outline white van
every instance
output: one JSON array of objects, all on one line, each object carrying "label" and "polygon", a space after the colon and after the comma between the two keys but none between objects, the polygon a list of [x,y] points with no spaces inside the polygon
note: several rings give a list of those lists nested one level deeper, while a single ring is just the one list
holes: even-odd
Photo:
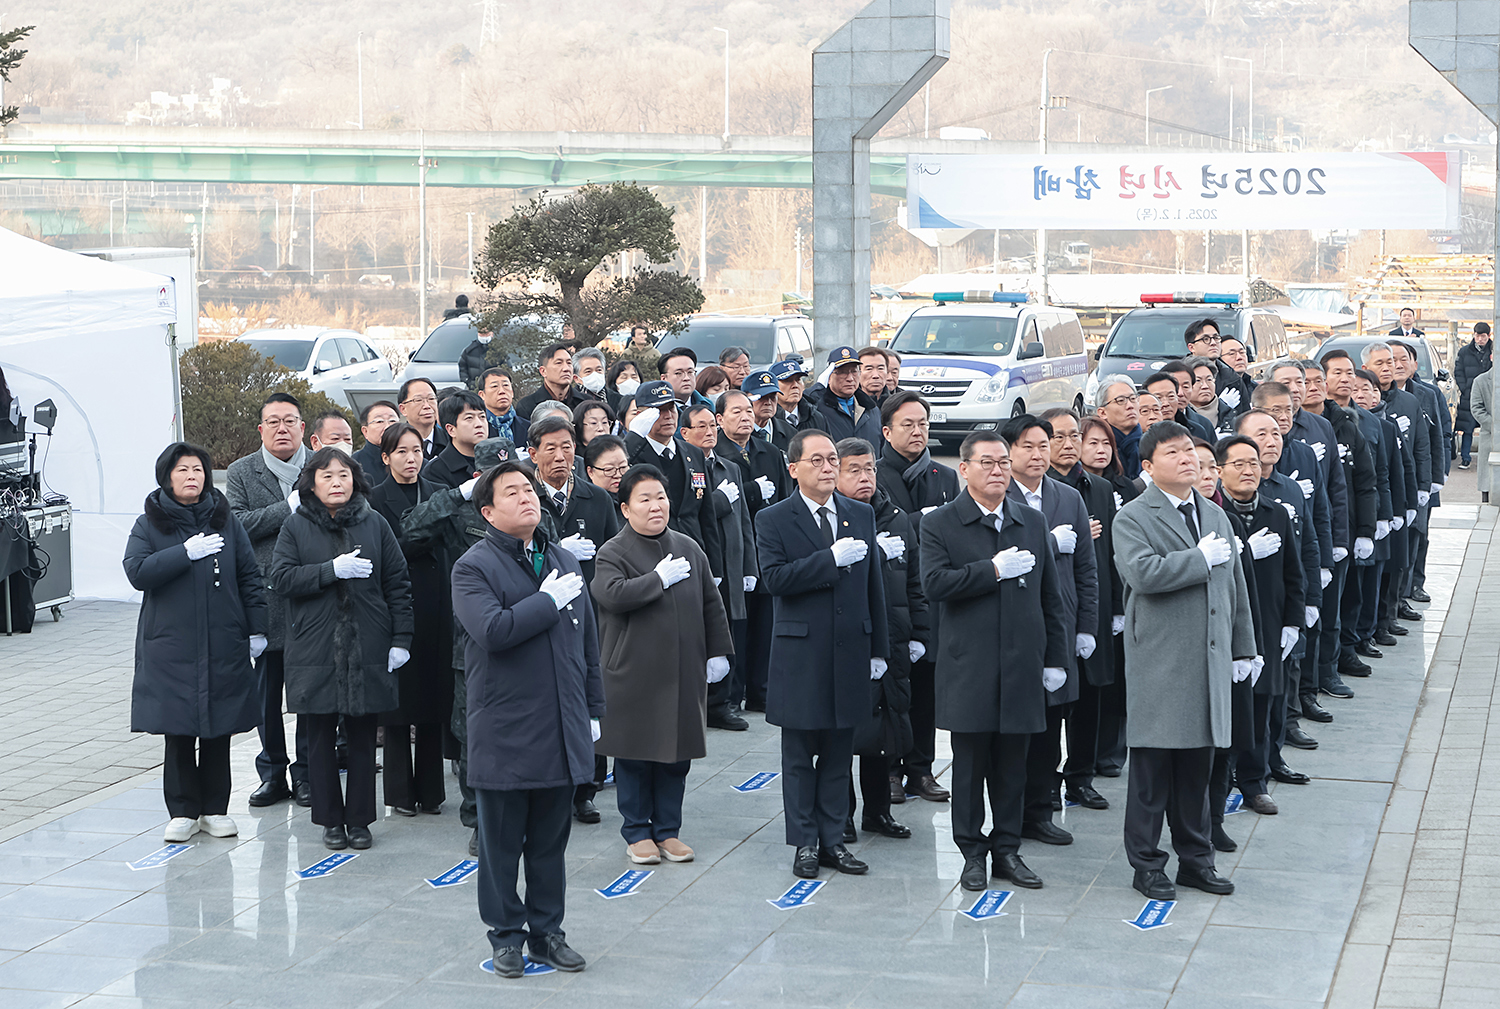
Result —
[{"label": "white van", "polygon": [[902,356],[900,387],[920,393],[931,406],[930,437],[955,446],[972,430],[999,430],[1010,417],[1057,407],[1082,411],[1088,368],[1083,332],[1075,311],[1026,303],[1026,293],[983,292],[934,295],[938,304],[913,312],[888,347]]}]

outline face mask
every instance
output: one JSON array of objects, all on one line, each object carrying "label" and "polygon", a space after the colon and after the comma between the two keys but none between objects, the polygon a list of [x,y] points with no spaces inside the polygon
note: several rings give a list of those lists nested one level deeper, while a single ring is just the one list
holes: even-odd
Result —
[{"label": "face mask", "polygon": [[481,344],[487,344],[493,339],[493,334],[481,334],[477,337]]},{"label": "face mask", "polygon": [[580,383],[583,387],[591,392],[596,393],[600,392],[605,386],[606,377],[603,372],[594,372],[581,378]]},{"label": "face mask", "polygon": [[328,443],[323,447],[331,447],[341,452],[347,456],[352,456],[353,451],[352,444],[345,442],[337,441]]},{"label": "face mask", "polygon": [[616,389],[623,396],[629,396],[634,394],[638,389],[641,383],[637,380],[633,379],[622,379],[617,382]]}]

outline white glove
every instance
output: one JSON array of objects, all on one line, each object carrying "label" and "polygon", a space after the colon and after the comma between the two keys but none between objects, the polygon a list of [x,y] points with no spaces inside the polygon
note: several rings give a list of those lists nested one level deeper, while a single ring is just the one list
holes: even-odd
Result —
[{"label": "white glove", "polygon": [[1427,506],[1430,498],[1430,492],[1423,490],[1419,490],[1417,493],[1417,497],[1419,508]]},{"label": "white glove", "polygon": [[925,515],[937,509],[940,506],[934,505],[932,506],[927,506],[921,509],[921,514]]},{"label": "white glove", "polygon": [[1052,529],[1051,534],[1061,554],[1072,554],[1076,548],[1077,540],[1077,534],[1071,524],[1062,524]]},{"label": "white glove", "polygon": [[1333,576],[1331,570],[1326,568],[1320,568],[1320,588],[1326,589],[1331,582]]},{"label": "white glove", "polygon": [[868,543],[861,538],[851,537],[839,538],[830,548],[837,567],[847,567],[865,558],[868,553]]},{"label": "white glove", "polygon": [[1295,522],[1298,516],[1298,513],[1295,507],[1291,504],[1287,502],[1279,502],[1287,512],[1290,518]]},{"label": "white glove", "polygon": [[581,594],[584,584],[581,574],[575,573],[561,574],[555,568],[541,584],[540,590],[550,596],[559,612]]},{"label": "white glove", "polygon": [[1408,433],[1411,425],[1410,418],[1405,416],[1397,416],[1396,422],[1400,431],[1404,434]]},{"label": "white glove", "polygon": [[1111,629],[1112,635],[1118,635],[1122,634],[1125,626],[1125,617],[1122,615],[1114,615],[1111,619]]},{"label": "white glove", "polygon": [[1444,484],[1440,483],[1434,483],[1431,485],[1430,492],[1431,494],[1435,494],[1439,493]]},{"label": "white glove", "polygon": [[1280,640],[1281,648],[1281,657],[1284,661],[1296,646],[1299,636],[1299,628],[1287,626],[1281,629],[1281,636]]},{"label": "white glove", "polygon": [[708,658],[706,668],[707,682],[712,683],[717,683],[724,679],[730,672],[730,662],[726,656],[716,656]]},{"label": "white glove", "polygon": [[1243,553],[1245,544],[1237,534],[1233,536],[1234,550],[1235,556]]},{"label": "white glove", "polygon": [[1123,508],[1124,503],[1119,493],[1117,492],[1112,492],[1112,494],[1115,510],[1117,511]]},{"label": "white glove", "polygon": [[909,661],[912,663],[919,661],[926,653],[925,645],[919,641],[913,640],[908,642]]},{"label": "white glove", "polygon": [[1197,548],[1203,555],[1210,568],[1225,563],[1231,559],[1232,552],[1228,542],[1213,531],[1200,538]]},{"label": "white glove", "polygon": [[727,478],[726,478],[715,488],[720,492],[728,499],[731,504],[738,502],[741,495],[740,488]]},{"label": "white glove", "polygon": [[1096,648],[1096,641],[1093,635],[1084,633],[1080,633],[1075,636],[1075,648],[1077,656],[1086,659],[1090,658]]},{"label": "white glove", "polygon": [[1064,686],[1067,678],[1065,670],[1057,667],[1045,667],[1043,673],[1044,688],[1049,692],[1053,692]]},{"label": "white glove", "polygon": [[602,731],[600,721],[598,718],[590,718],[591,741],[597,742],[601,739]]},{"label": "white glove", "polygon": [[654,407],[641,410],[628,426],[629,431],[645,438],[660,417],[660,410]]},{"label": "white glove", "polygon": [[1251,535],[1248,540],[1253,559],[1257,560],[1264,559],[1279,551],[1282,545],[1282,539],[1279,534],[1268,528],[1264,528]]},{"label": "white glove", "polygon": [[1392,524],[1390,520],[1377,520],[1374,536],[1374,540],[1378,541],[1387,538],[1392,530]]},{"label": "white glove", "polygon": [[353,551],[335,557],[332,561],[335,576],[340,579],[369,578],[373,571],[373,562],[359,556],[362,547],[357,546]]},{"label": "white glove", "polygon": [[1234,683],[1238,683],[1248,679],[1252,671],[1253,660],[1237,659],[1232,662],[1232,679]]},{"label": "white glove", "polygon": [[763,475],[755,478],[753,482],[759,489],[764,502],[768,502],[772,500],[776,492],[776,488],[770,479]]},{"label": "white glove", "polygon": [[288,496],[286,500],[291,511],[295,514],[301,503],[301,495],[299,490],[294,489]]},{"label": "white glove", "polygon": [[1241,394],[1237,389],[1231,388],[1227,388],[1220,393],[1218,398],[1228,409],[1232,410],[1238,407],[1242,400]]},{"label": "white glove", "polygon": [[1374,547],[1374,540],[1367,537],[1357,537],[1355,540],[1353,553],[1357,560],[1364,560],[1369,558],[1373,555]]},{"label": "white glove", "polygon": [[223,535],[217,534],[210,534],[198,533],[184,541],[183,545],[191,562],[216,554],[222,550],[224,543]]},{"label": "white glove", "polygon": [[1314,452],[1317,458],[1320,462],[1326,457],[1326,448],[1324,444],[1320,442],[1311,442],[1303,441],[1303,444],[1308,445]]},{"label": "white glove", "polygon": [[888,532],[881,532],[877,534],[876,541],[887,559],[892,560],[898,559],[904,556],[906,545],[903,538]]},{"label": "white glove", "polygon": [[559,546],[574,556],[576,560],[585,561],[595,558],[597,550],[595,543],[580,533],[576,533],[561,540]]},{"label": "white glove", "polygon": [[885,659],[873,656],[870,660],[870,678],[872,681],[881,679],[887,671],[888,665]]},{"label": "white glove", "polygon": [[1319,607],[1309,606],[1305,608],[1305,626],[1310,629],[1316,624],[1319,618]]},{"label": "white glove", "polygon": [[1392,531],[1398,531],[1404,527],[1406,520],[1404,514],[1395,514],[1390,520],[1390,527]]},{"label": "white glove", "polygon": [[690,576],[691,567],[690,562],[685,558],[676,558],[669,554],[655,565],[654,570],[662,582],[664,590]]},{"label": "white glove", "polygon": [[476,483],[479,477],[473,477],[458,486],[458,488],[464,500],[471,501]]},{"label": "white glove", "polygon": [[743,592],[754,592],[757,585],[758,581],[756,576],[743,576]]},{"label": "white glove", "polygon": [[722,577],[715,576],[713,579],[714,587],[717,588],[721,586],[723,580]]},{"label": "white glove", "polygon": [[1333,547],[1333,554],[1334,562],[1337,563],[1342,561],[1347,557],[1349,553],[1348,549],[1340,546]]},{"label": "white glove", "polygon": [[410,653],[407,649],[393,646],[389,649],[388,656],[388,672],[391,672],[406,664],[410,659]]},{"label": "white glove", "polygon": [[1033,570],[1036,564],[1036,557],[1032,553],[1013,546],[999,552],[991,559],[999,580],[1004,580],[1021,577]]},{"label": "white glove", "polygon": [[1299,471],[1295,470],[1290,474],[1290,479],[1296,482],[1307,500],[1313,496],[1315,489],[1313,483],[1310,479],[1299,479]]},{"label": "white glove", "polygon": [[1407,525],[1411,525],[1414,521],[1417,515],[1417,511],[1412,509],[1407,509],[1405,513],[1405,521]]},{"label": "white glove", "polygon": [[266,635],[258,634],[254,634],[249,637],[248,641],[251,659],[253,661],[259,658],[265,651],[268,646],[268,639]]},{"label": "white glove", "polygon": [[1250,677],[1252,688],[1256,685],[1265,665],[1265,661],[1263,656],[1257,655],[1252,661],[1252,665]]}]

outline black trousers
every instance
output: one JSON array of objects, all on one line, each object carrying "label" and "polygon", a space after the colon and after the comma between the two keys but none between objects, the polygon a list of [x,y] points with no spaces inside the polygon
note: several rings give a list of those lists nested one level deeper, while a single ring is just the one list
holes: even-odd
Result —
[{"label": "black trousers", "polygon": [[[859,787],[864,803],[864,817],[870,819],[891,813],[889,778],[891,763],[886,754],[859,754]],[[852,776],[849,788],[850,814],[851,819],[857,806]]]},{"label": "black trousers", "polygon": [[[529,934],[537,937],[563,933],[566,885],[565,852],[571,829],[572,786],[530,790],[476,790],[479,854],[477,895],[480,917],[489,927],[489,938],[495,950],[521,946]],[[524,857],[526,890],[524,899],[519,895],[517,886]]]},{"label": "black trousers", "polygon": [[1430,539],[1429,535],[1431,504],[1422,509],[1424,514],[1418,516],[1418,528],[1413,529],[1413,539],[1416,544],[1416,550],[1403,596],[1409,596],[1412,590],[1424,588],[1425,582],[1425,569]]},{"label": "black trousers", "polygon": [[828,849],[841,844],[847,813],[853,750],[853,729],[781,729],[781,737],[784,813],[787,844],[798,847],[821,846]]},{"label": "black trousers", "polygon": [[1127,804],[1124,821],[1124,847],[1131,866],[1138,870],[1164,870],[1168,855],[1159,848],[1164,814],[1170,827],[1173,846],[1181,866],[1210,870],[1214,866],[1209,805],[1209,784],[1214,757],[1214,748],[1174,749],[1131,747]]},{"label": "black trousers", "polygon": [[197,737],[169,734],[164,736],[163,793],[170,817],[196,819],[200,816],[226,815],[231,789],[230,754],[230,735],[201,739]]},{"label": "black trousers", "polygon": [[1339,606],[1339,656],[1357,657],[1352,649],[1362,640],[1359,632],[1360,616],[1363,606],[1367,573],[1374,571],[1374,564],[1362,566],[1351,562],[1344,583],[1343,593]]},{"label": "black trousers", "polygon": [[284,675],[283,650],[265,651],[257,661],[262,717],[258,732],[262,747],[254,762],[261,781],[285,780],[288,768],[293,785],[308,780],[308,730],[302,716],[297,716],[294,737],[295,760],[289,760],[283,717]]},{"label": "black trousers", "polygon": [[1119,771],[1123,769],[1128,756],[1126,744],[1126,700],[1127,688],[1124,671],[1125,667],[1123,644],[1123,635],[1112,635],[1115,674],[1113,684],[1100,688],[1101,693],[1097,749],[1095,764],[1096,773],[1104,769]]},{"label": "black trousers", "polygon": [[909,681],[912,695],[909,715],[913,732],[913,746],[910,752],[892,766],[892,774],[904,773],[908,780],[932,774],[935,757],[935,695],[934,691],[935,663],[929,655],[910,666]]},{"label": "black trousers", "polygon": [[1314,692],[1318,687],[1331,684],[1337,676],[1337,661],[1339,656],[1342,612],[1342,602],[1352,562],[1352,558],[1347,556],[1341,561],[1337,562],[1332,570],[1333,578],[1327,588],[1323,590],[1319,624],[1317,631],[1317,651],[1316,674],[1310,689],[1304,679],[1303,692]]},{"label": "black trousers", "polygon": [[747,708],[763,711],[765,707],[769,668],[769,660],[773,623],[773,597],[760,591],[746,595],[747,614],[745,652],[747,657],[744,667],[745,678],[740,695],[735,700],[742,700]]},{"label": "black trousers", "polygon": [[1063,770],[1063,778],[1069,788],[1092,786],[1098,762],[1100,736],[1101,708],[1105,699],[1103,691],[1109,688],[1095,687],[1082,675],[1079,684],[1079,698],[1073,705],[1065,724],[1068,754]]},{"label": "black trousers", "polygon": [[1032,735],[1027,749],[1024,822],[1051,822],[1053,815],[1053,799],[1057,797],[1062,776],[1057,769],[1062,758],[1061,747],[1062,725],[1065,714],[1070,710],[1070,704],[1047,707],[1047,727],[1043,732]]},{"label": "black trousers", "polygon": [[475,790],[469,786],[467,777],[468,761],[466,709],[466,686],[464,669],[454,669],[455,683],[452,720],[450,727],[459,744],[458,771],[458,782],[461,794],[460,820],[463,825],[472,829],[478,826],[478,817]]},{"label": "black trousers", "polygon": [[376,820],[375,776],[376,772],[375,740],[377,715],[343,716],[348,741],[346,789],[341,786],[336,748],[339,714],[318,714],[301,716],[309,723],[309,777],[312,793],[311,822],[324,826],[366,827]]},{"label": "black trousers", "polygon": [[[717,683],[708,684],[706,705],[707,711],[711,713],[717,709],[736,704],[740,696],[736,692],[736,678],[743,680],[742,661],[745,654],[746,620],[730,620],[731,640],[735,652],[729,659],[731,667],[730,673]],[[726,597],[725,602],[726,613],[728,610],[728,601]]]},{"label": "black trousers", "polygon": [[1360,610],[1355,632],[1359,640],[1369,641],[1381,624],[1381,590],[1387,561],[1381,560],[1372,567],[1360,569]]},{"label": "black trousers", "polygon": [[446,799],[443,760],[443,743],[444,727],[436,723],[415,725],[415,743],[411,743],[412,725],[386,725],[382,779],[385,806],[408,808],[440,806]]},{"label": "black trousers", "polygon": [[1231,781],[1238,751],[1228,748],[1214,749],[1213,761],[1210,775],[1208,803],[1211,825],[1223,824],[1224,811],[1231,788]]},{"label": "black trousers", "polygon": [[[954,841],[966,859],[979,858],[990,852],[996,855],[1015,853],[1019,848],[1025,800],[1027,751],[1032,734],[949,732],[953,752],[952,779],[952,821]],[[986,790],[988,794],[994,825],[988,837],[984,832]]]},{"label": "black trousers", "polygon": [[[1247,796],[1268,793],[1267,782],[1271,768],[1281,766],[1280,745],[1284,741],[1285,717],[1285,694],[1253,694],[1253,739],[1250,749],[1234,752],[1234,776],[1242,793]],[[1273,719],[1273,712],[1281,712],[1284,716],[1278,720]],[[1284,737],[1278,741],[1277,735]]]},{"label": "black trousers", "polygon": [[603,787],[604,781],[608,774],[608,757],[596,754],[594,762],[594,780],[575,786],[574,802],[592,801]]}]

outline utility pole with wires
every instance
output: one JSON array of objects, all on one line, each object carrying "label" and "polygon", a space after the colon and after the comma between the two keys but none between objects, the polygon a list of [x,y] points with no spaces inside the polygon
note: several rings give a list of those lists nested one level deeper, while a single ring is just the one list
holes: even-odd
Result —
[{"label": "utility pole with wires", "polygon": [[504,6],[496,0],[482,0],[483,14],[478,46],[481,50],[489,43],[500,43],[500,12]]}]

